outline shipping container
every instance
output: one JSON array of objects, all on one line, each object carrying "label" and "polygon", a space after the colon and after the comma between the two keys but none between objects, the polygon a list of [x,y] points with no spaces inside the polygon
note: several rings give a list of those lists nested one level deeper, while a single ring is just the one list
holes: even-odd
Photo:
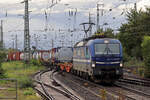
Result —
[{"label": "shipping container", "polygon": [[73,54],[73,49],[70,47],[62,47],[64,48],[60,48],[58,51],[58,61],[61,62],[72,62]]}]

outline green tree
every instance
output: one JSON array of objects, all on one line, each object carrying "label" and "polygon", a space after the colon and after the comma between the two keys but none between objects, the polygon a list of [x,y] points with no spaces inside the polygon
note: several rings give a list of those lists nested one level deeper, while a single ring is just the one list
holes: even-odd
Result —
[{"label": "green tree", "polygon": [[4,69],[3,71],[1,64],[2,66],[2,61],[3,63],[6,59],[6,53],[2,51],[0,51],[0,78],[3,78],[4,77],[3,73],[4,75]]},{"label": "green tree", "polygon": [[114,38],[115,36],[113,30],[111,28],[107,28],[104,32],[104,33],[106,36],[106,37],[110,38]]},{"label": "green tree", "polygon": [[147,27],[150,27],[150,8],[146,8],[146,11],[143,11],[139,10],[138,12],[133,9],[127,13],[127,21],[128,21],[127,23],[122,25],[119,30],[121,32],[118,35],[118,37],[121,42],[122,43],[126,53],[132,57],[141,58],[142,58],[142,51],[141,44],[143,40],[143,36],[148,35],[150,35],[147,33],[150,33],[150,28]]},{"label": "green tree", "polygon": [[145,36],[141,46],[142,46],[143,58],[144,58],[145,68],[145,76],[150,78],[150,45],[149,47],[150,41],[150,36]]}]

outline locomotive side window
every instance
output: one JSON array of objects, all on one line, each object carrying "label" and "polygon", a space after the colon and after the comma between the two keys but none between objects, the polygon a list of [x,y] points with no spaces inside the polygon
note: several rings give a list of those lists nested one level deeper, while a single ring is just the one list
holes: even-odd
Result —
[{"label": "locomotive side window", "polygon": [[77,51],[78,50],[74,49],[74,54],[75,58],[77,55]]},{"label": "locomotive side window", "polygon": [[88,47],[86,47],[85,50],[85,54],[86,58],[89,58],[90,57]]},{"label": "locomotive side window", "polygon": [[80,55],[80,48],[76,48],[76,56],[79,57]]},{"label": "locomotive side window", "polygon": [[80,56],[81,55],[80,48],[78,48],[78,56]]},{"label": "locomotive side window", "polygon": [[83,58],[84,56],[84,48],[81,48],[81,54]]}]

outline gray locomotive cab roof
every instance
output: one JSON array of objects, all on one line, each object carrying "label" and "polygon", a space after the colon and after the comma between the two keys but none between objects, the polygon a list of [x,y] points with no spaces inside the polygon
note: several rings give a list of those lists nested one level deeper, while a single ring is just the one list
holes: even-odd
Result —
[{"label": "gray locomotive cab roof", "polygon": [[116,39],[106,38],[102,38],[104,39],[97,39],[86,41],[81,41],[75,44],[75,48],[76,47],[88,46],[94,43],[104,43],[105,41],[109,41],[109,43],[119,43],[120,45],[120,41]]}]

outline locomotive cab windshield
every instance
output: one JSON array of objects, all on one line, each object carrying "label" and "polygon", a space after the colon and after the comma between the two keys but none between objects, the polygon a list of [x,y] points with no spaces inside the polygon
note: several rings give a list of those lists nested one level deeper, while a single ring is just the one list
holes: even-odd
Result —
[{"label": "locomotive cab windshield", "polygon": [[95,44],[95,55],[115,55],[120,54],[120,45],[117,43],[113,44],[103,43],[104,44],[100,43],[102,44]]}]

